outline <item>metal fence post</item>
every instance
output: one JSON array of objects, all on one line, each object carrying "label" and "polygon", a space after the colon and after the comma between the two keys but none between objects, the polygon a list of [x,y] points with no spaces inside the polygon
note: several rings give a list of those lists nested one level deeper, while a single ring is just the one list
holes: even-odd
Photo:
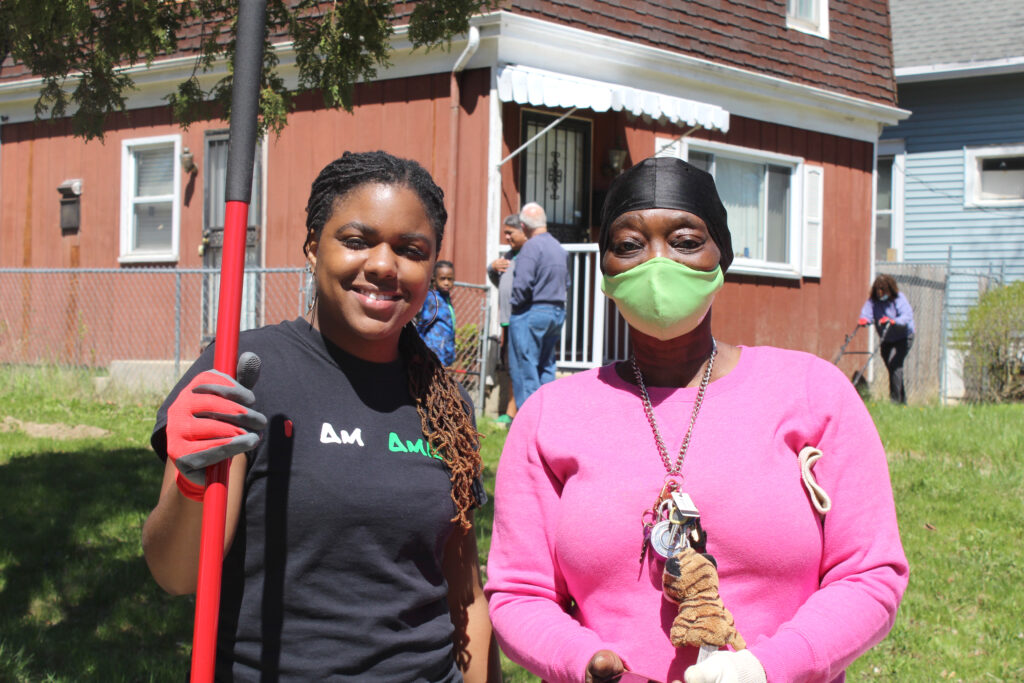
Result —
[{"label": "metal fence post", "polygon": [[949,315],[950,286],[952,267],[953,247],[949,246],[948,251],[943,296],[940,351],[940,404],[946,404],[948,387],[947,372],[947,358],[949,353],[947,328],[950,323]]},{"label": "metal fence post", "polygon": [[483,415],[485,411],[486,385],[487,370],[486,363],[490,357],[489,354],[490,336],[489,332],[490,308],[490,297],[486,295],[482,298],[483,322],[478,334],[483,342],[479,345],[480,353],[477,367],[479,368],[478,385],[478,398],[476,408],[476,412],[478,417]]},{"label": "metal fence post", "polygon": [[180,370],[181,350],[181,320],[182,292],[181,281],[182,273],[179,271],[175,271],[175,331],[174,354],[174,360],[175,382],[181,374]]}]

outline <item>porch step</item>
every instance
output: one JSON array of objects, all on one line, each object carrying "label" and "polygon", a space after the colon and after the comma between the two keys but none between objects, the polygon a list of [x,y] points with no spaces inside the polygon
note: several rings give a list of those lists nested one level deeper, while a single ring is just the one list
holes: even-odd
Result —
[{"label": "porch step", "polygon": [[190,365],[192,361],[181,360],[178,364],[178,371],[175,373],[175,362],[171,360],[133,360],[128,359],[110,361],[109,376],[94,378],[94,386],[97,392],[117,391],[166,394]]}]

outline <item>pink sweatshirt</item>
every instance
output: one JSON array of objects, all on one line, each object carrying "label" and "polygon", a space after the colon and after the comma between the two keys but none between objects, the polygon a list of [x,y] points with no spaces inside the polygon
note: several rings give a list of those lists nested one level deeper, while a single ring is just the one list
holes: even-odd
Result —
[{"label": "pink sweatshirt", "polygon": [[[717,559],[721,597],[751,651],[764,666],[769,683],[842,680],[845,667],[888,634],[908,579],[908,569],[899,536],[885,454],[873,422],[850,382],[837,368],[813,355],[767,347],[741,347],[741,361],[728,375],[709,384],[683,467],[684,487],[700,510],[708,551]],[[655,502],[666,476],[636,387],[621,380],[611,365],[546,384],[524,404],[511,426],[497,472],[493,538],[487,568],[491,619],[504,652],[514,661],[550,681],[583,681],[586,664],[598,649],[615,651],[630,669],[662,681],[679,680],[698,655],[696,648],[673,648],[667,634],[678,607],[661,596],[662,561],[649,553],[641,567],[642,513]],[[689,422],[696,389],[649,388],[661,433],[674,460]],[[813,469],[817,480],[833,500],[823,525],[802,483],[797,453],[807,444],[825,452]]]}]

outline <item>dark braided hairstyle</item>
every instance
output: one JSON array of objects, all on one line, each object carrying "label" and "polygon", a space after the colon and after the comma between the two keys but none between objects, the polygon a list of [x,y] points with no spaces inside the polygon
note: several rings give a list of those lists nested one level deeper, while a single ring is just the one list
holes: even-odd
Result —
[{"label": "dark braided hairstyle", "polygon": [[[442,456],[448,469],[452,486],[451,497],[456,507],[456,515],[451,519],[467,530],[470,526],[468,513],[477,503],[472,487],[483,471],[478,449],[480,434],[474,427],[469,414],[469,406],[464,400],[458,386],[424,342],[411,322],[402,328],[399,340],[399,354],[407,363],[409,392],[416,404],[422,427],[433,452]],[[436,249],[440,248],[447,216],[442,191],[423,167],[413,160],[402,159],[382,151],[360,153],[347,152],[324,168],[313,182],[307,206],[307,234],[302,252],[308,253],[310,242],[319,238],[337,203],[353,190],[368,183],[403,186],[416,193],[436,234]]]},{"label": "dark braided hairstyle", "polygon": [[342,157],[328,164],[313,182],[306,209],[307,215],[306,220],[307,234],[303,249],[304,254],[308,253],[310,242],[319,238],[321,231],[333,213],[336,203],[353,190],[367,183],[375,183],[406,187],[415,192],[421,200],[431,226],[436,232],[436,249],[440,248],[447,216],[447,212],[444,206],[444,194],[424,168],[413,160],[402,159],[382,151],[359,153],[345,152]]}]

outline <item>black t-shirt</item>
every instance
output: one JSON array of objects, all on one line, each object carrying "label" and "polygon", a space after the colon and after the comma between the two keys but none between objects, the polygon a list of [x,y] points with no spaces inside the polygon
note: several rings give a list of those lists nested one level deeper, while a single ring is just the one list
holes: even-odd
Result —
[{"label": "black t-shirt", "polygon": [[[217,660],[217,680],[348,681],[461,681],[453,656],[452,631],[441,558],[452,529],[455,511],[448,471],[429,446],[408,388],[404,363],[372,364],[342,352],[302,319],[241,333],[238,351],[255,351],[264,363],[255,387],[256,407],[270,422],[260,446],[250,454],[242,513],[232,546],[224,562]],[[160,409],[152,441],[156,452],[165,458],[166,410],[175,396],[197,373],[213,366],[212,345],[184,376]],[[478,482],[478,501],[485,496]]]}]

